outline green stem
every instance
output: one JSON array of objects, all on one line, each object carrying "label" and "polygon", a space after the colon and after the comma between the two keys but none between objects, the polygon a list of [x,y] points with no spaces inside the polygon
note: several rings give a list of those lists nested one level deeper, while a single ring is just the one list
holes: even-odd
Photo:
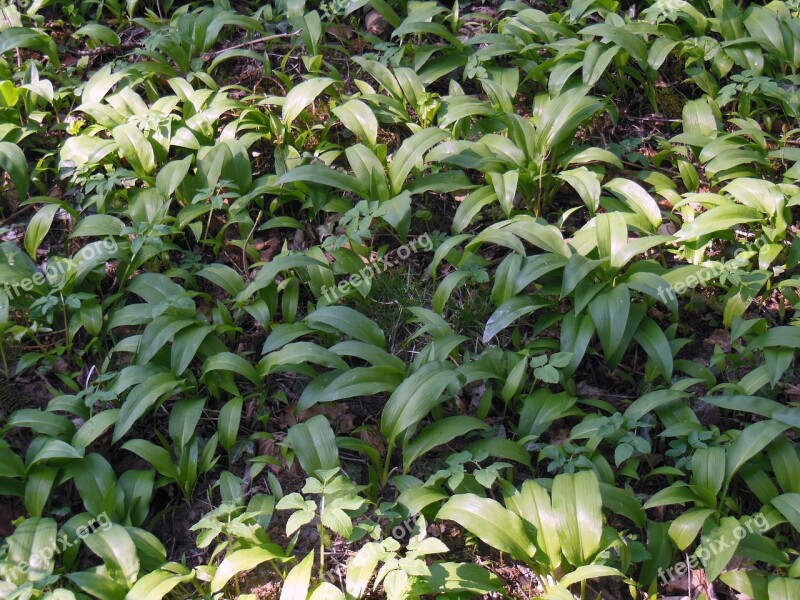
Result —
[{"label": "green stem", "polygon": [[0,342],[0,356],[2,359],[3,370],[5,379],[10,380],[10,373],[8,365],[7,358],[4,345],[1,339]]},{"label": "green stem", "polygon": [[394,439],[392,439],[388,445],[386,457],[382,477],[382,486],[386,485],[388,478],[390,462],[394,447]]}]

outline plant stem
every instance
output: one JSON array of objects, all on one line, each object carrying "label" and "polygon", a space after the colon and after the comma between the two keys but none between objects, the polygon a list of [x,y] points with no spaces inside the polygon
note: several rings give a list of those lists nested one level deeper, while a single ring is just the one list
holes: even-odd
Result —
[{"label": "plant stem", "polygon": [[10,380],[10,373],[8,365],[7,358],[5,351],[4,343],[0,339],[0,356],[2,359],[4,377],[6,380]]}]

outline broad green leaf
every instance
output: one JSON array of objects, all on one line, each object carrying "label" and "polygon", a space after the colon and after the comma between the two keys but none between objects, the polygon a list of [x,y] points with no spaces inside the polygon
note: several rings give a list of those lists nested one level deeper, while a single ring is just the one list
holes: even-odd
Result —
[{"label": "broad green leaf", "polygon": [[46,204],[31,218],[25,231],[24,244],[26,250],[33,260],[37,260],[37,251],[52,225],[53,220],[60,207],[58,204]]},{"label": "broad green leaf", "polygon": [[230,453],[236,441],[238,435],[243,403],[243,398],[239,396],[227,401],[220,410],[218,419],[219,429],[219,437],[220,443],[225,450]]},{"label": "broad green leaf", "polygon": [[255,367],[240,355],[229,352],[212,355],[205,363],[202,370],[204,374],[214,371],[225,371],[243,376],[255,385],[260,385],[260,377]]},{"label": "broad green leaf", "polygon": [[301,465],[307,474],[315,476],[318,471],[333,469],[339,467],[339,455],[334,433],[327,418],[323,415],[317,415],[304,422],[296,424],[289,429],[287,436],[288,443],[294,451]]},{"label": "broad green leaf", "polygon": [[283,105],[282,120],[287,127],[290,127],[293,121],[328,87],[335,82],[333,79],[326,77],[317,77],[303,82],[293,87],[287,94]]},{"label": "broad green leaf", "polygon": [[765,420],[747,426],[727,448],[725,482],[729,485],[733,477],[738,471],[743,466],[754,456],[769,445],[776,437],[784,432],[790,426],[771,420]]},{"label": "broad green leaf", "polygon": [[433,595],[445,593],[458,594],[467,594],[471,597],[484,596],[496,592],[500,592],[503,587],[503,581],[497,575],[477,565],[467,563],[437,562],[429,567],[430,574],[423,577],[414,582],[413,592],[416,594]]},{"label": "broad green leaf", "polygon": [[193,574],[180,575],[163,570],[158,570],[147,574],[137,580],[126,596],[126,600],[161,600],[173,590],[177,585],[189,581],[193,578]]},{"label": "broad green leaf", "polygon": [[480,419],[464,415],[446,418],[429,425],[411,442],[404,448],[403,455],[404,459],[403,470],[407,472],[414,461],[427,452],[436,447],[449,442],[458,437],[463,437],[468,433],[479,429],[484,430],[489,429],[488,425]]},{"label": "broad green leaf", "polygon": [[528,296],[520,295],[512,298],[501,304],[490,316],[486,323],[483,335],[483,342],[487,343],[501,331],[509,326],[520,318],[548,305],[544,303],[534,301]]},{"label": "broad green leaf", "polygon": [[270,560],[277,560],[284,561],[285,557],[263,547],[248,548],[250,549],[237,550],[229,553],[218,567],[210,584],[211,593],[216,593],[223,589],[228,582],[237,574],[249,572],[259,565]]},{"label": "broad green leaf", "polygon": [[770,503],[783,515],[796,531],[800,532],[800,494],[796,493],[786,493],[772,499]]},{"label": "broad green leaf", "polygon": [[[720,520],[719,525],[714,525],[703,531],[704,548],[713,548],[717,551],[710,551],[706,553],[700,553],[700,557],[705,567],[708,581],[714,581],[728,564],[735,554],[739,543],[739,538],[735,535],[735,531],[740,528],[738,520],[732,517],[725,517]],[[706,554],[711,555],[705,560]]]},{"label": "broad green leaf", "polygon": [[85,36],[90,38],[96,42],[101,42],[109,46],[120,46],[120,39],[118,34],[110,28],[98,23],[87,23],[71,35],[78,37]]},{"label": "broad green leaf", "polygon": [[308,594],[312,569],[314,561],[314,551],[312,550],[306,557],[291,570],[284,581],[280,596],[280,600],[306,600]]},{"label": "broad green leaf", "polygon": [[110,524],[97,529],[85,538],[86,546],[101,558],[112,577],[128,587],[132,586],[138,577],[140,566],[137,550],[131,537],[124,527],[116,524]]},{"label": "broad green leaf", "polygon": [[609,566],[601,565],[584,565],[565,575],[559,582],[560,585],[567,587],[586,580],[593,580],[597,578],[613,576],[624,577],[623,573],[617,569]]},{"label": "broad green leaf", "polygon": [[383,332],[377,324],[359,312],[351,308],[343,306],[331,306],[315,310],[305,318],[305,322],[312,328],[327,331],[338,331],[353,338],[376,346],[383,349],[386,347],[386,340]]},{"label": "broad green leaf", "polygon": [[696,100],[691,100],[686,103],[683,108],[683,129],[685,133],[703,136],[708,136],[717,131],[718,127],[714,113],[706,98]]},{"label": "broad green leaf", "polygon": [[564,556],[573,566],[581,566],[590,561],[599,549],[602,535],[602,499],[596,474],[592,471],[584,471],[573,474],[560,474],[553,480],[552,499],[552,507]]},{"label": "broad green leaf", "polygon": [[659,370],[666,381],[671,381],[673,370],[673,359],[671,347],[667,338],[659,325],[649,318],[646,318],[640,323],[638,331],[634,334],[634,338],[642,347]]},{"label": "broad green leaf", "polygon": [[616,195],[625,201],[632,211],[641,215],[646,218],[652,228],[652,232],[656,231],[662,223],[662,216],[658,205],[651,195],[640,185],[628,179],[620,178],[616,178],[604,185],[604,187],[610,190]]},{"label": "broad green leaf", "polygon": [[157,472],[166,477],[174,479],[178,479],[179,475],[178,471],[169,453],[165,449],[146,440],[138,439],[130,440],[121,446],[121,449],[130,451],[137,455],[151,464]]},{"label": "broad green leaf", "polygon": [[25,581],[37,581],[51,574],[54,568],[53,553],[43,551],[48,548],[52,548],[52,544],[56,541],[57,531],[56,522],[50,518],[29,517],[23,520],[16,528],[13,534],[7,538],[8,547],[7,562],[9,566],[18,566],[23,563],[27,563],[30,567],[27,574],[18,569],[14,571],[15,575],[12,581],[20,585]]},{"label": "broad green leaf", "polygon": [[33,517],[41,517],[49,499],[57,476],[60,470],[58,467],[54,467],[39,465],[28,469],[25,483],[24,496],[24,505],[29,515]]},{"label": "broad green leaf", "polygon": [[713,207],[686,224],[674,234],[677,239],[683,241],[690,240],[755,221],[763,220],[764,215],[754,208],[731,203],[725,205]]},{"label": "broad green leaf", "polygon": [[394,194],[400,194],[407,178],[412,169],[422,165],[423,156],[429,149],[450,136],[446,131],[435,128],[428,128],[416,133],[404,141],[393,157],[388,168],[391,189]]},{"label": "broad green leaf", "polygon": [[126,123],[116,126],[112,131],[112,136],[119,146],[121,156],[127,160],[138,175],[146,177],[150,175],[154,170],[156,165],[153,148],[140,130],[136,126]]},{"label": "broad green leaf", "polygon": [[601,184],[600,177],[595,172],[591,171],[585,167],[580,167],[575,169],[567,170],[560,172],[556,176],[569,184],[578,194],[590,212],[590,215],[594,215],[598,208],[601,192]]},{"label": "broad green leaf", "polygon": [[708,518],[715,513],[715,510],[710,508],[692,508],[680,515],[670,524],[669,531],[669,535],[679,550],[683,551],[691,544],[692,544],[702,529]]},{"label": "broad green leaf", "polygon": [[[7,172],[16,189],[20,200],[26,199],[30,180],[30,175],[27,162],[24,154],[18,145],[8,142],[0,141],[0,167]],[[2,45],[2,36],[8,32],[7,30],[0,33],[0,45]]]},{"label": "broad green leaf", "polygon": [[3,54],[9,50],[25,48],[39,52],[47,56],[53,66],[57,69],[60,67],[60,63],[58,51],[55,43],[51,37],[45,33],[41,31],[26,27],[9,27],[0,32],[0,54]]},{"label": "broad green leaf", "polygon": [[378,126],[378,122],[373,111],[362,100],[352,99],[333,109],[333,113],[338,117],[345,127],[357,135],[371,146],[375,145],[377,140]]},{"label": "broad green leaf", "polygon": [[137,420],[162,398],[173,392],[180,387],[180,382],[170,373],[161,373],[135,386],[129,393],[120,410],[115,426],[112,442],[116,443],[125,435]]},{"label": "broad green leaf", "polygon": [[606,356],[610,356],[615,353],[623,337],[628,319],[631,299],[628,285],[620,284],[607,291],[598,295],[589,303],[588,307]]},{"label": "broad green leaf", "polygon": [[505,491],[505,503],[507,507],[535,527],[537,547],[545,553],[549,562],[549,568],[554,570],[558,568],[561,562],[561,546],[556,518],[553,509],[550,496],[546,489],[533,480],[526,480],[518,490],[509,485],[510,491]]},{"label": "broad green leaf", "polygon": [[436,519],[454,521],[484,542],[496,549],[509,554],[517,560],[529,562],[537,550],[521,518],[494,500],[470,494],[457,494],[450,498],[438,512]]},{"label": "broad green leaf", "polygon": [[104,498],[116,483],[116,477],[113,469],[106,459],[97,453],[92,453],[74,464],[72,470],[76,487],[87,511],[94,515],[98,515],[103,512]]},{"label": "broad green leaf", "polygon": [[441,402],[440,398],[446,387],[456,379],[456,372],[449,364],[438,362],[431,362],[424,365],[401,384],[390,397],[383,410],[381,418],[381,430],[391,446],[399,435],[425,418],[433,408]]}]

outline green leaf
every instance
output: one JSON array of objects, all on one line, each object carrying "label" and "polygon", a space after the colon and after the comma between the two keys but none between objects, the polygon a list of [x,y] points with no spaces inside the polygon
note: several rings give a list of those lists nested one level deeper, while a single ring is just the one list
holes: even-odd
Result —
[{"label": "green leaf", "polygon": [[117,480],[113,469],[106,459],[99,454],[91,453],[72,466],[75,485],[87,511],[94,515],[100,515],[103,511],[104,498],[115,484]]},{"label": "green leaf", "polygon": [[392,193],[399,194],[403,189],[405,181],[412,169],[421,165],[424,154],[432,147],[450,136],[448,132],[435,128],[428,128],[420,131],[406,139],[394,155],[389,165],[388,170]]},{"label": "green leaf", "polygon": [[343,104],[332,109],[333,113],[337,116],[344,126],[357,135],[371,146],[375,145],[377,141],[378,126],[378,122],[372,110],[362,101],[355,99],[351,99]]},{"label": "green leaf", "polygon": [[34,517],[40,517],[49,499],[56,478],[59,472],[59,468],[40,465],[28,469],[24,493],[24,505],[29,514]]},{"label": "green leaf", "polygon": [[598,210],[601,191],[600,177],[594,172],[584,167],[562,171],[555,176],[568,183],[578,194],[588,209],[592,216]]},{"label": "green leaf", "polygon": [[121,446],[121,449],[130,451],[137,455],[151,464],[157,472],[166,477],[177,480],[179,476],[177,468],[173,462],[169,453],[164,449],[146,440],[136,439],[127,442]]},{"label": "green leaf", "polygon": [[756,595],[753,597],[765,597],[771,600],[793,600],[800,597],[800,580],[785,577],[771,577],[769,580],[767,594],[766,596],[760,596]]},{"label": "green leaf", "polygon": [[97,42],[101,42],[106,45],[115,47],[120,45],[120,39],[116,32],[109,28],[98,23],[88,23],[73,33],[74,37],[86,36]]},{"label": "green leaf", "polygon": [[647,44],[637,35],[628,31],[623,27],[614,26],[608,23],[598,23],[584,28],[578,32],[581,35],[600,36],[602,41],[611,41],[616,46],[623,48],[634,58],[642,64],[647,60]]},{"label": "green leaf", "polygon": [[650,318],[646,318],[640,323],[638,331],[634,334],[634,339],[638,342],[647,353],[649,357],[654,363],[666,381],[671,381],[673,369],[673,359],[671,347],[661,327]]},{"label": "green leaf", "polygon": [[403,455],[404,459],[403,470],[406,474],[415,460],[435,447],[445,444],[458,437],[462,437],[472,431],[489,429],[489,425],[479,419],[464,415],[446,418],[429,425],[410,443],[404,448]]},{"label": "green leaf", "polygon": [[290,571],[285,580],[281,591],[280,600],[306,600],[309,588],[311,575],[314,559],[314,552],[312,551],[307,554],[305,558]]},{"label": "green leaf", "polygon": [[324,331],[337,331],[356,339],[383,349],[386,349],[386,341],[383,331],[373,320],[369,319],[361,313],[351,308],[343,306],[331,306],[318,309],[309,314],[304,320],[310,327]]},{"label": "green leaf", "polygon": [[218,567],[210,584],[211,592],[214,593],[219,592],[228,582],[231,578],[240,573],[245,573],[252,570],[259,565],[270,560],[287,560],[284,556],[275,553],[263,547],[256,547],[242,550],[237,550],[229,553]]},{"label": "green leaf", "polygon": [[230,352],[224,352],[212,355],[204,364],[202,370],[204,374],[214,371],[225,371],[238,374],[246,378],[252,383],[256,385],[260,385],[260,377],[254,366],[241,356]]},{"label": "green leaf", "polygon": [[144,135],[136,126],[126,123],[115,127],[112,131],[112,136],[119,146],[120,155],[128,161],[136,173],[143,177],[147,177],[154,171],[156,164],[153,148]]},{"label": "green leaf", "polygon": [[51,228],[53,220],[60,207],[58,204],[46,204],[31,218],[25,231],[24,246],[29,255],[35,260],[37,259],[36,253],[41,243]]},{"label": "green leaf", "polygon": [[703,527],[708,518],[716,512],[713,508],[692,508],[680,515],[670,524],[669,531],[669,535],[679,550],[683,551],[691,544],[692,544]]},{"label": "green leaf", "polygon": [[55,43],[51,37],[44,32],[25,27],[9,27],[0,32],[0,55],[12,49],[27,48],[43,54],[47,56],[53,66],[57,69],[60,67],[60,62],[57,48]]},{"label": "green leaf", "polygon": [[697,135],[705,137],[710,135],[718,130],[717,120],[711,107],[707,99],[702,99],[689,101],[684,105],[682,114],[683,120],[683,129],[685,133]]},{"label": "green leaf", "polygon": [[726,485],[729,485],[733,477],[738,471],[743,466],[754,456],[769,445],[776,437],[784,432],[790,426],[771,420],[765,420],[747,426],[727,448],[725,479]]},{"label": "green leaf", "polygon": [[[8,142],[0,141],[0,167],[7,172],[16,189],[20,200],[26,199],[29,185],[30,177],[28,166],[25,156],[21,149],[15,144]],[[2,41],[2,37],[8,30],[0,32],[0,44]]]},{"label": "green leaf", "polygon": [[161,600],[173,590],[177,585],[191,580],[194,576],[192,573],[184,575],[178,575],[174,573],[162,570],[158,570],[145,575],[138,580],[126,595],[126,600]]},{"label": "green leaf", "polygon": [[466,594],[470,597],[484,596],[496,592],[500,592],[503,588],[503,583],[500,577],[477,565],[467,563],[437,562],[429,567],[430,574],[423,577],[414,582],[413,593],[423,595],[434,595],[446,593],[455,594]]},{"label": "green leaf", "polygon": [[301,412],[320,402],[333,402],[339,400],[363,396],[367,397],[384,392],[393,392],[403,380],[403,374],[392,367],[380,366],[358,367],[324,373],[307,385],[298,401],[297,410]]},{"label": "green leaf", "polygon": [[24,476],[25,472],[25,466],[20,456],[16,454],[4,440],[0,439],[0,477],[10,477],[14,478]]},{"label": "green leaf", "polygon": [[51,574],[54,568],[53,552],[46,552],[45,549],[52,549],[52,544],[56,541],[57,531],[56,522],[50,518],[29,517],[22,521],[16,528],[13,534],[7,538],[8,547],[7,562],[10,566],[18,566],[23,563],[27,563],[30,567],[27,574],[18,569],[12,582],[20,585],[25,581],[37,581]]},{"label": "green leaf", "polygon": [[551,570],[557,569],[561,563],[561,546],[556,518],[553,509],[550,496],[547,490],[535,481],[529,479],[524,482],[519,490],[509,485],[510,490],[504,490],[506,506],[535,528],[537,547],[545,553]]},{"label": "green leaf", "polygon": [[86,545],[102,559],[111,576],[128,587],[132,586],[138,577],[140,566],[137,550],[133,540],[124,527],[116,524],[109,524],[108,527],[104,526],[94,531],[85,538]]},{"label": "green leaf", "polygon": [[715,525],[707,529],[703,534],[704,547],[717,549],[717,552],[708,552],[709,556],[708,560],[703,560],[706,553],[701,553],[700,557],[704,564],[708,581],[713,582],[726,567],[735,554],[739,543],[739,538],[735,535],[735,531],[740,528],[738,520],[732,517],[725,517],[720,520],[719,525]]},{"label": "green leaf", "polygon": [[236,441],[238,435],[241,417],[243,402],[243,398],[239,396],[228,401],[220,410],[218,419],[219,429],[219,437],[220,443],[225,450],[230,453]]},{"label": "green leaf", "polygon": [[610,190],[616,195],[625,201],[631,210],[641,215],[647,219],[651,226],[654,233],[662,223],[662,217],[658,205],[651,195],[640,185],[630,180],[622,178],[616,178],[604,185],[604,187]]},{"label": "green leaf", "polygon": [[319,77],[302,82],[291,89],[286,96],[283,106],[282,119],[287,128],[290,127],[295,118],[301,114],[303,110],[313,103],[320,94],[335,81],[333,79],[326,77]]},{"label": "green leaf", "polygon": [[623,573],[617,569],[609,566],[601,565],[584,565],[565,575],[559,582],[560,585],[567,587],[586,580],[593,580],[600,577],[606,577],[613,576],[624,577]]},{"label": "green leaf", "polygon": [[117,421],[119,413],[119,409],[110,409],[99,412],[83,423],[78,431],[76,432],[71,441],[72,446],[77,449],[83,450],[96,440]]},{"label": "green leaf", "polygon": [[325,415],[316,415],[303,423],[299,423],[293,426],[288,430],[287,437],[288,443],[294,451],[301,465],[307,474],[315,476],[318,471],[333,469],[339,467],[339,456],[335,435]]},{"label": "green leaf", "polygon": [[606,356],[610,356],[614,354],[623,338],[629,314],[631,300],[628,285],[620,284],[603,293],[599,294],[589,303],[588,307]]},{"label": "green leaf", "polygon": [[456,495],[450,498],[439,511],[436,518],[442,520],[452,520],[492,547],[509,554],[517,560],[528,562],[534,555],[537,550],[521,518],[494,500],[480,497],[472,493]]},{"label": "green leaf", "polygon": [[602,499],[596,474],[592,471],[583,471],[575,474],[560,474],[553,480],[552,504],[564,556],[573,566],[582,566],[591,560],[599,549],[602,535]]},{"label": "green leaf", "polygon": [[512,298],[502,303],[492,314],[487,321],[483,335],[483,342],[487,343],[501,331],[513,323],[520,318],[548,305],[546,303],[534,302],[529,296],[521,295]]},{"label": "green leaf", "polygon": [[36,433],[46,435],[52,437],[63,437],[69,439],[75,431],[74,423],[64,416],[36,409],[22,409],[12,413],[6,424],[9,427],[23,427],[28,428]]},{"label": "green leaf", "polygon": [[307,367],[306,363],[311,363],[338,369],[347,369],[348,365],[336,354],[332,351],[310,342],[296,342],[285,345],[281,350],[270,353],[259,362],[258,373],[265,377],[279,367],[283,370],[300,370]]},{"label": "green leaf", "polygon": [[731,203],[714,207],[705,212],[683,226],[675,235],[678,240],[685,241],[721,231],[747,223],[764,219],[764,215],[754,208]]},{"label": "green leaf", "polygon": [[440,398],[446,387],[454,381],[457,375],[454,369],[448,364],[440,362],[431,362],[424,365],[401,384],[390,397],[385,406],[381,418],[381,430],[392,447],[396,437],[425,418],[432,409],[440,403]]},{"label": "green leaf", "polygon": [[787,493],[776,497],[771,500],[772,505],[781,513],[794,528],[798,532],[800,532],[800,494],[796,493]]},{"label": "green leaf", "polygon": [[180,386],[180,382],[170,373],[161,373],[137,385],[130,391],[120,410],[112,438],[113,443],[119,441],[129,430],[137,420],[163,397],[174,392]]}]

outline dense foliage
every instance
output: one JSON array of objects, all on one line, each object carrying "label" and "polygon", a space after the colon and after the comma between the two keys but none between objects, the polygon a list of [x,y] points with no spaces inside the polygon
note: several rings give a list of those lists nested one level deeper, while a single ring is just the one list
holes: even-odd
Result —
[{"label": "dense foliage", "polygon": [[731,0],[656,0],[622,6],[615,0],[458,2],[362,0],[186,3],[142,0],[34,1],[0,6],[0,433],[0,599],[313,598],[655,598],[660,595],[800,599],[800,473],[797,351],[800,347],[800,248],[796,225],[800,202],[800,4],[795,0],[738,4]]}]

